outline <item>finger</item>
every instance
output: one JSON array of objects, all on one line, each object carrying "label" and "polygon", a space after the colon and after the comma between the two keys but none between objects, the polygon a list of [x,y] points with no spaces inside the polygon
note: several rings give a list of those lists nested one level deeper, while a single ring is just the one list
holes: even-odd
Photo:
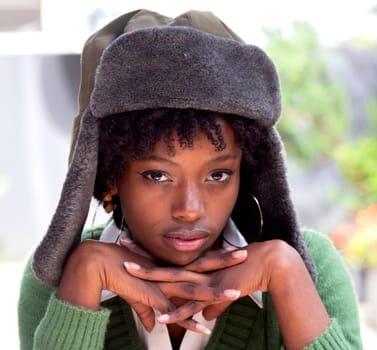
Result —
[{"label": "finger", "polygon": [[148,258],[152,259],[152,256],[142,248],[136,243],[130,239],[125,237],[121,238],[119,240],[120,245],[125,247],[137,254],[145,257]]},{"label": "finger", "polygon": [[[179,324],[188,320],[192,318],[192,316],[201,311],[205,312],[208,308],[209,311],[207,311],[208,315],[206,315],[205,319],[210,320],[215,318],[221,314],[232,302],[230,301],[224,302],[217,304],[211,304],[207,302],[200,302],[191,300],[176,309],[161,315],[157,317],[157,321],[164,324],[170,324],[175,323]],[[194,320],[196,324],[199,323]],[[184,327],[187,328],[188,324]],[[190,327],[194,325],[192,323]],[[214,307],[218,305],[218,307]]]},{"label": "finger", "polygon": [[[190,301],[179,308],[171,312],[158,316],[157,319],[158,322],[164,324],[169,324],[176,323],[187,329],[194,331],[199,333],[210,334],[210,330],[206,327],[192,318],[192,316],[202,310],[206,310],[208,303]],[[216,309],[217,315],[220,315],[232,302],[225,302],[227,303],[222,303],[220,307]],[[186,315],[188,318],[181,321]]]},{"label": "finger", "polygon": [[190,271],[180,268],[173,268],[145,267],[135,263],[125,261],[124,265],[128,273],[143,280],[165,282],[177,282],[188,281],[199,284],[205,282],[206,276],[202,274]]},{"label": "finger", "polygon": [[220,316],[225,310],[232,302],[230,301],[225,301],[225,302],[214,304],[209,305],[205,308],[204,308],[202,313],[203,317],[207,320],[212,320]]},{"label": "finger", "polygon": [[181,282],[167,283],[159,283],[159,286],[162,292],[169,298],[174,297],[178,297],[184,299],[190,300],[205,301],[213,302],[231,300],[235,300],[239,298],[241,291],[233,289],[224,289],[217,287],[213,287],[186,282]]},{"label": "finger", "polygon": [[189,330],[202,334],[211,334],[211,330],[206,327],[195,320],[191,318],[186,320],[177,323],[177,324],[186,329]]},{"label": "finger", "polygon": [[190,319],[191,319],[193,315],[204,309],[208,304],[207,302],[203,302],[195,301],[190,300],[178,308],[172,311],[164,313],[157,317],[157,321],[164,324],[178,323],[185,322]]},{"label": "finger", "polygon": [[232,266],[239,264],[246,260],[248,253],[246,249],[243,249],[231,251],[224,249],[223,250],[219,250],[206,255],[198,259],[189,265],[185,266],[185,269],[195,272],[205,272],[223,269]]},{"label": "finger", "polygon": [[117,292],[119,296],[130,304],[139,303],[147,307],[155,309],[163,313],[174,310],[175,306],[159,288],[158,284],[154,283],[146,282],[142,280],[137,280],[131,287],[133,293],[132,297],[127,289],[129,286],[124,289]]},{"label": "finger", "polygon": [[134,302],[136,303],[130,303],[130,305],[134,310],[138,316],[144,327],[148,332],[152,331],[155,325],[155,316],[154,312],[152,308],[146,305],[144,305],[139,302]]}]

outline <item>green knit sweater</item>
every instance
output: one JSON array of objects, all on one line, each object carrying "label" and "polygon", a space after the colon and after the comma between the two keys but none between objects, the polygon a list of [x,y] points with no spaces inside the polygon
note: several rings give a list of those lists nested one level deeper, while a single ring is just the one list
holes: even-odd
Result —
[{"label": "green knit sweater", "polygon": [[[83,350],[106,349],[143,349],[130,308],[124,301],[117,297],[102,303],[102,308],[95,312],[72,306],[58,300],[55,296],[55,291],[37,280],[31,269],[30,262],[26,266],[21,286],[18,311],[19,321],[19,330],[21,350],[38,349],[42,350],[55,349]],[[304,237],[318,272],[317,289],[332,321],[328,329],[305,349],[322,350],[362,350],[357,303],[349,275],[340,257],[327,237],[312,231],[304,231]],[[240,349],[284,349],[272,301],[268,293],[263,293],[264,308],[260,309],[248,298],[242,298],[235,302],[217,319],[215,328],[205,349],[235,350]]]}]

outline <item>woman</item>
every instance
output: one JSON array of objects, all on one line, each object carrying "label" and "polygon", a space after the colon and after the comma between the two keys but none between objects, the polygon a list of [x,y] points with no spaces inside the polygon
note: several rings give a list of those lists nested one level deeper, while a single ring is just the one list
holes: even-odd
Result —
[{"label": "woman", "polygon": [[[312,231],[299,232],[287,184],[281,143],[274,126],[280,115],[280,92],[278,78],[274,65],[261,49],[244,43],[213,14],[191,11],[173,19],[142,10],[122,16],[92,36],[83,51],[79,123],[74,130],[74,149],[60,201],[48,231],[25,270],[19,305],[21,347],[27,349],[143,349],[281,349],[361,349],[356,301],[348,275],[340,259],[327,238]],[[108,224],[81,234],[92,195],[114,216]]]}]

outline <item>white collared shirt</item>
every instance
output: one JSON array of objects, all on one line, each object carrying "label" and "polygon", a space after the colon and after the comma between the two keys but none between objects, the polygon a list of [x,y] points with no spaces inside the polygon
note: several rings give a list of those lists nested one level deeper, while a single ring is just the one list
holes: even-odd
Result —
[{"label": "white collared shirt", "polygon": [[[170,339],[167,326],[158,322],[156,322],[155,326],[151,332],[147,332],[143,326],[136,313],[132,310],[139,335],[143,343],[145,349],[152,350],[172,350]],[[180,346],[180,350],[202,350],[208,342],[210,335],[202,334],[190,331],[186,331]],[[223,242],[223,248],[231,246],[230,243],[237,247],[243,247],[247,245],[247,242],[235,225],[232,219],[229,219],[227,224],[223,232],[224,241]],[[111,221],[101,234],[100,241],[110,243],[118,242],[119,236],[130,238],[130,235],[127,229],[120,232],[113,221]],[[206,321],[203,317],[201,311],[193,316],[194,319],[212,331],[217,320]],[[263,307],[262,294],[259,290],[249,295],[252,300],[261,308]],[[109,299],[115,296],[115,294],[109,291],[103,290],[101,297],[101,301]],[[155,311],[157,317],[159,311]]]}]

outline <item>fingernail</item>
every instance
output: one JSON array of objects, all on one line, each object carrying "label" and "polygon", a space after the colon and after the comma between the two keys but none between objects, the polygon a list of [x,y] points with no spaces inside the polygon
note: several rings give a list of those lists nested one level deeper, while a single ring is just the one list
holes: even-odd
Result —
[{"label": "fingernail", "polygon": [[227,289],[223,291],[224,296],[234,299],[237,299],[240,295],[241,291],[239,290],[229,289]]},{"label": "fingernail", "polygon": [[246,257],[247,255],[247,250],[238,250],[232,253],[232,257],[237,258]]},{"label": "fingernail", "polygon": [[131,239],[126,237],[122,237],[121,239],[120,237],[120,241],[121,243],[126,245],[132,243],[132,240]]},{"label": "fingernail", "polygon": [[131,262],[125,262],[123,263],[126,268],[126,269],[135,270],[140,270],[141,266],[135,263]]},{"label": "fingernail", "polygon": [[158,315],[157,319],[160,323],[164,323],[169,321],[170,317],[168,314],[163,314],[159,316]]},{"label": "fingernail", "polygon": [[233,251],[239,248],[232,246],[228,246],[224,248],[226,249],[224,250],[229,251]]},{"label": "fingernail", "polygon": [[204,326],[205,325],[200,324],[196,324],[195,328],[202,333],[207,334],[207,335],[211,334],[211,330]]}]

